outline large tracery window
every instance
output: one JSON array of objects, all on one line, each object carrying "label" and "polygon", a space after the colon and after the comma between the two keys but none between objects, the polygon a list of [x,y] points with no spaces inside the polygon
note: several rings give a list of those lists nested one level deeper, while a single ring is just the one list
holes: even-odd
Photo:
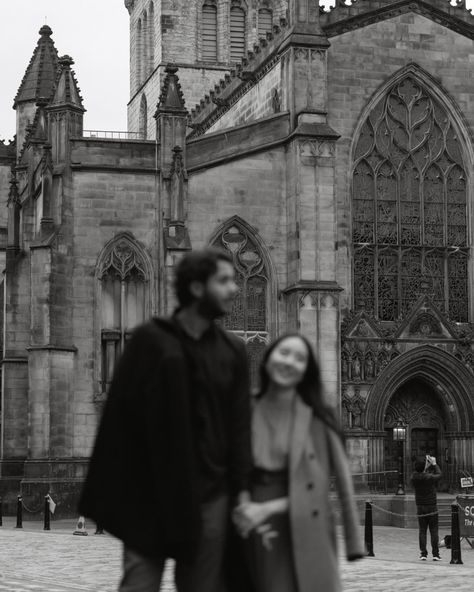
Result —
[{"label": "large tracery window", "polygon": [[355,152],[353,188],[354,301],[356,309],[364,308],[371,311],[381,320],[392,321],[403,315],[419,297],[427,283],[435,302],[453,321],[464,322],[468,321],[467,220],[467,184],[459,138],[447,111],[410,75],[396,83],[376,105],[363,124]]},{"label": "large tracery window", "polygon": [[120,238],[106,252],[99,266],[98,277],[100,282],[101,312],[101,382],[102,392],[106,392],[112,379],[113,371],[117,359],[123,350],[126,341],[131,333],[132,329],[144,321],[147,315],[147,287],[148,279],[143,259],[131,241],[127,238]]},{"label": "large tracery window", "polygon": [[213,245],[226,250],[232,254],[236,272],[236,281],[239,287],[239,292],[234,302],[232,312],[224,318],[223,323],[224,327],[238,335],[246,342],[252,380],[255,385],[257,380],[258,368],[264,350],[269,338],[268,327],[268,271],[263,258],[254,238],[241,225],[233,224],[224,229],[213,242]]}]

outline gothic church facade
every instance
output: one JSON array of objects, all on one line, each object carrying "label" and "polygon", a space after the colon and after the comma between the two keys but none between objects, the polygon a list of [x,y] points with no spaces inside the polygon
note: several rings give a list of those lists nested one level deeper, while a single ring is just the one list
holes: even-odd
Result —
[{"label": "gothic church facade", "polygon": [[[84,472],[113,368],[132,328],[152,314],[167,314],[173,309],[172,278],[174,264],[187,250],[215,243],[233,254],[241,292],[225,325],[246,341],[254,375],[264,344],[282,332],[300,330],[311,340],[320,361],[328,401],[340,410],[354,472],[361,474],[364,487],[377,489],[382,471],[398,469],[400,456],[408,473],[412,457],[430,452],[440,459],[446,488],[457,489],[461,474],[474,470],[473,233],[474,92],[470,76],[474,54],[474,19],[461,0],[454,7],[446,0],[337,0],[333,9],[321,9],[317,0],[125,0],[130,16],[130,96],[127,133],[116,139],[83,130],[84,107],[69,56],[59,57],[49,27],[44,27],[15,99],[17,126],[16,144],[0,145],[0,212],[5,294],[2,371],[0,489],[34,497],[50,489],[71,509]],[[406,438],[400,445],[393,438],[401,426]]]}]

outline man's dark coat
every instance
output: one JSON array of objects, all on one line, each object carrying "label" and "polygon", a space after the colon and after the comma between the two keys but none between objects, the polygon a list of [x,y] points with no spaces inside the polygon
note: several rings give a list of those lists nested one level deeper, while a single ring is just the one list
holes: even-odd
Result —
[{"label": "man's dark coat", "polygon": [[[189,361],[178,337],[178,331],[174,320],[154,319],[135,331],[117,366],[108,395],[90,463],[89,471],[79,504],[79,513],[99,523],[108,531],[125,542],[127,546],[148,557],[170,557],[190,561],[199,535],[199,508],[190,405],[190,374]],[[243,342],[215,327],[224,333],[236,352],[236,388],[240,380],[247,381],[247,364]]]}]

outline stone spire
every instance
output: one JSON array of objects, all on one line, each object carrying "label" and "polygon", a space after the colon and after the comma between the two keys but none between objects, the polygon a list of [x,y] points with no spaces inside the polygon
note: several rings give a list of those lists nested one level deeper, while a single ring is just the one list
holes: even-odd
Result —
[{"label": "stone spire", "polygon": [[80,94],[80,90],[77,84],[74,73],[71,67],[74,63],[73,59],[67,55],[58,58],[59,70],[55,81],[54,90],[50,103],[51,107],[68,105],[69,106],[74,107],[78,110],[84,112],[83,102]]},{"label": "stone spire", "polygon": [[40,97],[51,97],[56,75],[58,64],[58,54],[51,37],[52,31],[49,26],[45,25],[39,31],[40,37],[14,100],[15,110],[20,103],[29,102],[35,103]]},{"label": "stone spire", "polygon": [[50,135],[52,142],[52,157],[54,163],[65,162],[69,160],[69,139],[76,137],[82,137],[83,131],[83,115],[85,111],[79,89],[71,66],[74,62],[71,57],[66,55],[58,59],[59,67],[52,96],[46,109],[48,115]]},{"label": "stone spire", "polygon": [[155,116],[156,117],[159,112],[187,114],[185,106],[184,98],[177,74],[178,68],[168,64],[165,71],[166,74],[161,91]]}]

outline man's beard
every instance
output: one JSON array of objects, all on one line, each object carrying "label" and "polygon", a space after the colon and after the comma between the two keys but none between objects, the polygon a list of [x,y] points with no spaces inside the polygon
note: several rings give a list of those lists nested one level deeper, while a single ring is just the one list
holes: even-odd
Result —
[{"label": "man's beard", "polygon": [[212,320],[217,319],[223,317],[227,313],[218,303],[217,299],[212,296],[207,292],[205,292],[202,298],[198,303],[198,313],[203,317],[207,319]]}]

